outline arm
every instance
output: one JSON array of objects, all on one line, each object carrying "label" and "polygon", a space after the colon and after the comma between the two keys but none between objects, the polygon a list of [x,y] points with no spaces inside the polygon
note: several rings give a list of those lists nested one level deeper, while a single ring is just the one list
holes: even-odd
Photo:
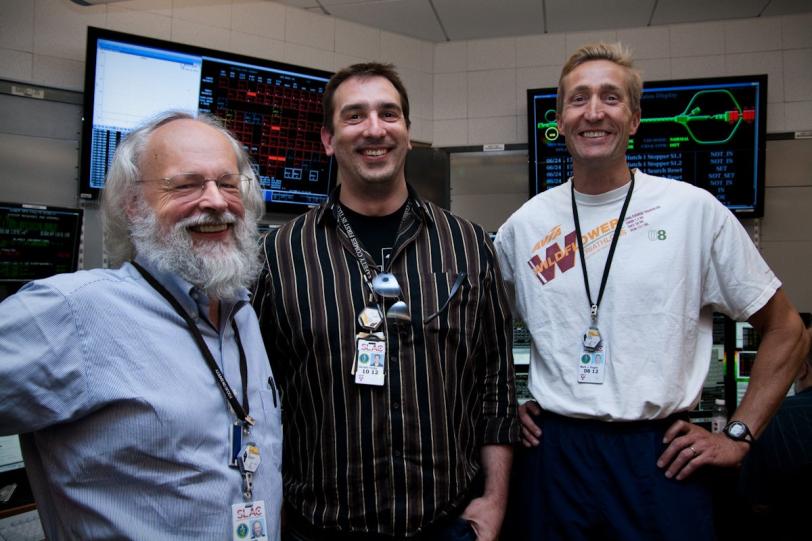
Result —
[{"label": "arm", "polygon": [[500,531],[504,517],[508,498],[508,490],[513,451],[512,447],[508,445],[484,445],[481,450],[481,459],[485,476],[485,487],[483,495],[472,500],[463,512],[462,517],[470,522],[472,527],[476,533],[478,541],[483,541],[496,539]]},{"label": "arm", "polygon": [[[762,339],[753,368],[749,385],[741,404],[730,419],[745,422],[755,437],[760,435],[781,403],[809,348],[809,338],[796,311],[780,288],[768,302],[748,320],[761,333]],[[679,420],[667,430],[664,441],[668,446],[658,461],[658,466],[666,469],[666,476],[684,479],[704,465],[733,466],[739,465],[751,446],[747,443],[734,441],[723,434],[713,434],[695,425]]]},{"label": "arm", "polygon": [[71,420],[85,414],[91,407],[90,398],[93,388],[87,381],[86,345],[83,338],[88,330],[77,327],[77,319],[73,309],[59,291],[43,283],[34,282],[0,304],[0,409],[0,435],[35,431],[57,423]]}]

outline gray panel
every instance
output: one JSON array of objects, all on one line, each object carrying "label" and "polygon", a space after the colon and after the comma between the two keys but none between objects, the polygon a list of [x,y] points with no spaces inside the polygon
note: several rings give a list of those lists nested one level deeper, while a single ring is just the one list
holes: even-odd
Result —
[{"label": "gray panel", "polygon": [[513,212],[526,202],[528,195],[528,160],[526,151],[505,151],[501,152],[487,152],[455,153],[451,155],[451,188],[452,192],[451,209],[454,213],[480,224],[490,231],[496,231]]},{"label": "gray panel", "polygon": [[415,147],[408,153],[405,168],[406,179],[415,189],[421,197],[430,201],[446,209],[450,208],[449,158],[447,152],[440,149],[424,147]]},{"label": "gray panel", "polygon": [[3,121],[0,131],[9,134],[25,135],[57,139],[79,140],[81,128],[82,107],[78,105],[23,97],[0,94],[0,117]]},{"label": "gray panel", "polygon": [[780,186],[812,186],[812,139],[773,140],[766,143],[765,174],[767,187]]},{"label": "gray panel", "polygon": [[782,282],[784,290],[797,310],[807,312],[812,312],[812,280],[810,280],[810,271],[812,271],[812,239],[801,242],[762,242],[762,252],[767,262]]},{"label": "gray panel", "polygon": [[812,241],[812,227],[808,220],[810,204],[812,200],[812,186],[804,187],[768,187],[765,194],[765,209],[764,216],[761,221],[762,229],[760,238],[764,241]]},{"label": "gray panel", "polygon": [[0,133],[0,164],[2,164],[2,187],[0,187],[0,198],[6,201],[28,203],[36,203],[56,206],[73,207],[77,206],[78,180],[78,141],[51,139],[5,134]]}]

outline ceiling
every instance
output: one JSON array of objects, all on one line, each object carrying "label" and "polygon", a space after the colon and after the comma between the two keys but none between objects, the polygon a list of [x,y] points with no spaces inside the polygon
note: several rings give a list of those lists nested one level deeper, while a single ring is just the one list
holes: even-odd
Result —
[{"label": "ceiling", "polygon": [[324,14],[432,42],[455,41],[548,33],[604,30],[706,21],[786,15],[812,12],[812,1],[808,0],[274,0],[280,3]]}]

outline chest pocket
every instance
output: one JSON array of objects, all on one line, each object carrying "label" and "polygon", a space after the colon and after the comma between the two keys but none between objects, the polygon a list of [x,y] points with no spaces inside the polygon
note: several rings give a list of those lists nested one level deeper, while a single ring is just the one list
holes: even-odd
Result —
[{"label": "chest pocket", "polygon": [[421,277],[420,283],[421,291],[420,297],[422,301],[421,322],[426,333],[446,332],[455,333],[460,333],[464,336],[469,336],[475,330],[477,313],[480,305],[480,277],[471,277],[465,271],[459,272],[440,272]]}]

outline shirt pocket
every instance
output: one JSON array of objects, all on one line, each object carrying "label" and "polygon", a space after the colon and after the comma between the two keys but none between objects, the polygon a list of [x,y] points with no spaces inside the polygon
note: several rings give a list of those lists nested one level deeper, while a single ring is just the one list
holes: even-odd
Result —
[{"label": "shirt pocket", "polygon": [[480,282],[479,277],[472,277],[463,271],[458,272],[436,272],[422,276],[420,280],[421,318],[424,332],[428,334],[444,334],[457,340],[463,340],[470,339],[476,327],[476,320],[480,305]]},{"label": "shirt pocket", "polygon": [[259,393],[267,427],[259,427],[263,432],[267,430],[267,434],[262,438],[270,447],[272,463],[276,469],[281,468],[282,458],[282,419],[281,412],[282,404],[278,386],[273,376],[269,376],[263,384]]}]

